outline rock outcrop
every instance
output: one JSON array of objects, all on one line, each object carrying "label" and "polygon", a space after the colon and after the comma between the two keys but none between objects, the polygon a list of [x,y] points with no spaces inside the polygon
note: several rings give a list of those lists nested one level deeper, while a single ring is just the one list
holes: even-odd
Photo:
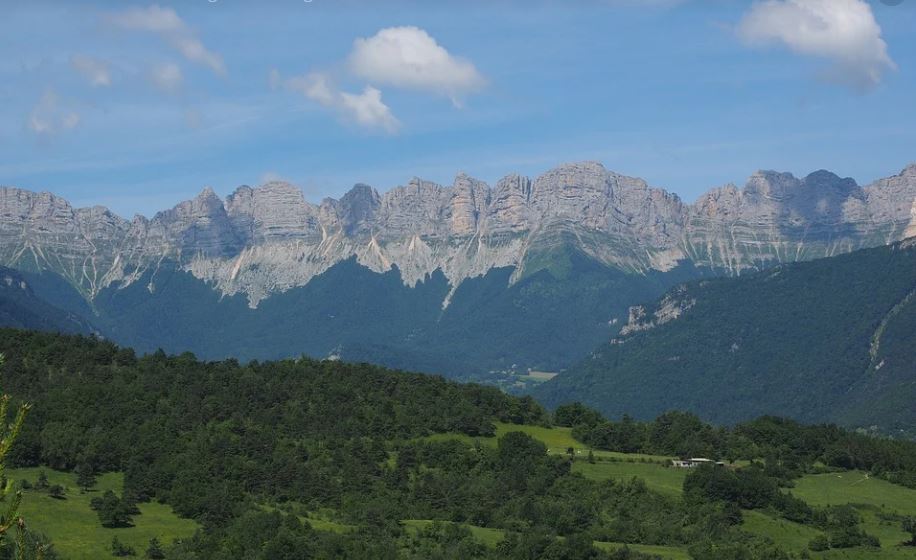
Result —
[{"label": "rock outcrop", "polygon": [[809,259],[885,244],[916,234],[916,165],[864,187],[823,170],[799,179],[790,174],[764,171],[753,174],[742,189],[730,184],[710,191],[691,205],[643,180],[612,173],[596,162],[561,165],[535,179],[509,174],[492,187],[461,172],[449,187],[416,178],[381,195],[369,185],[356,185],[339,200],[327,199],[316,205],[306,201],[299,189],[285,182],[270,182],[258,187],[241,186],[223,201],[211,189],[149,219],[139,216],[129,222],[100,207],[76,209],[59,197],[7,187],[0,188],[0,264],[27,269],[48,269],[63,275],[90,300],[104,287],[129,285],[145,271],[169,258],[225,294],[246,294],[252,307],[272,294],[303,285],[338,262],[351,258],[379,273],[397,267],[405,284],[412,287],[440,269],[453,287],[497,267],[516,267],[513,282],[524,276],[527,255],[572,240],[580,251],[607,265],[635,272],[670,269],[683,261],[736,274],[775,263]]}]

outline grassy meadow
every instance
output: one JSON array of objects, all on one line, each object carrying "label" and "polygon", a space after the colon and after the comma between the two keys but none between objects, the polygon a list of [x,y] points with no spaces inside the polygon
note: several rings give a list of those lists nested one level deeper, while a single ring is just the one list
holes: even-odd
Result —
[{"label": "grassy meadow", "polygon": [[[916,550],[899,546],[907,538],[895,516],[916,516],[916,491],[874,478],[861,471],[843,472],[803,476],[790,491],[813,506],[853,505],[863,517],[863,530],[877,537],[881,543],[881,549],[859,548],[810,553],[812,557],[827,560],[841,559],[860,560],[882,559],[897,560],[916,558]],[[764,512],[748,511],[744,513],[744,528],[753,533],[768,536],[788,550],[800,551],[807,548],[807,543],[820,532],[816,529],[774,517]]]},{"label": "grassy meadow", "polygon": [[24,479],[34,484],[40,471],[44,471],[51,485],[60,484],[66,488],[66,496],[62,499],[51,498],[47,493],[34,490],[24,490],[20,512],[29,527],[50,537],[58,554],[66,560],[94,560],[113,558],[110,548],[112,538],[116,536],[121,542],[136,549],[138,557],[142,557],[151,538],[156,537],[164,546],[177,539],[190,537],[198,527],[195,522],[177,517],[169,506],[153,502],[138,505],[142,515],[133,516],[134,527],[112,529],[102,527],[95,511],[90,508],[90,501],[93,497],[100,496],[108,489],[120,495],[123,479],[121,473],[107,473],[99,477],[96,485],[91,491],[83,493],[77,486],[75,474],[39,468],[7,469],[7,478],[16,482]]},{"label": "grassy meadow", "polygon": [[[481,543],[489,547],[496,547],[497,544],[504,539],[504,531],[497,529],[474,526],[473,525],[461,524],[469,529],[474,538]],[[402,524],[406,527],[408,531],[417,532],[437,522],[432,520],[403,520]],[[449,523],[440,521],[437,523]]]},{"label": "grassy meadow", "polygon": [[619,481],[639,478],[645,481],[647,487],[657,492],[671,496],[679,496],[682,492],[683,482],[688,470],[666,467],[652,463],[617,461],[598,461],[594,463],[583,461],[576,461],[572,468],[573,472],[580,473],[587,478],[595,480],[615,479]]}]

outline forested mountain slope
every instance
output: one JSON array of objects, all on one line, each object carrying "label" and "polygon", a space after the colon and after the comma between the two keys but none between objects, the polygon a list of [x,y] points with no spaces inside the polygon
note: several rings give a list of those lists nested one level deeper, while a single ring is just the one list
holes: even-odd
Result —
[{"label": "forested mountain slope", "polygon": [[14,270],[0,266],[0,327],[9,327],[58,332],[88,334],[93,330],[89,323],[78,314],[59,308],[36,294],[33,289],[29,277]]},{"label": "forested mountain slope", "polygon": [[678,287],[654,304],[631,308],[629,321],[616,336],[579,365],[537,389],[536,396],[550,405],[579,399],[614,417],[626,412],[648,418],[668,409],[691,410],[715,422],[735,422],[762,414],[777,414],[807,421],[833,421],[852,426],[877,426],[885,430],[916,427],[916,258],[916,243],[907,242],[804,263],[787,265],[738,278],[703,281]]}]

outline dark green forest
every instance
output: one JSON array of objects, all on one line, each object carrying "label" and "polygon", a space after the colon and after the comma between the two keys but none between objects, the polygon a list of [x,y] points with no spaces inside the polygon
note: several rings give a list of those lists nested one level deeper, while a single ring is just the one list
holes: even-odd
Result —
[{"label": "dark green forest", "polygon": [[[491,387],[459,384],[435,377],[388,370],[369,365],[302,359],[273,362],[201,361],[189,354],[171,356],[158,352],[144,356],[96,338],[1,330],[0,349],[7,357],[2,374],[4,391],[34,405],[10,458],[17,466],[43,466],[77,472],[82,479],[108,470],[125,472],[123,496],[101,495],[93,506],[111,523],[128,522],[134,505],[151,499],[169,504],[179,515],[197,520],[202,528],[193,539],[161,545],[168,559],[431,558],[644,558],[642,554],[626,548],[613,552],[596,549],[593,541],[685,546],[696,560],[791,558],[773,542],[742,530],[742,509],[769,508],[785,518],[824,530],[827,547],[874,546],[873,537],[862,530],[855,513],[815,508],[781,491],[797,476],[825,468],[860,468],[904,485],[916,485],[916,445],[854,434],[833,426],[806,427],[787,420],[764,418],[731,428],[710,427],[691,414],[669,413],[647,424],[625,419],[616,423],[581,405],[563,406],[552,415],[530,398],[511,397]],[[595,449],[634,450],[677,455],[696,454],[750,461],[738,470],[700,469],[686,477],[683,498],[656,493],[640,479],[594,481],[572,472],[572,456],[548,453],[545,445],[520,431],[508,431],[495,446],[479,445],[473,439],[494,434],[494,421],[525,425],[571,425],[576,436]],[[315,530],[307,520],[308,513],[332,511],[337,522],[352,528],[342,533]],[[501,529],[506,537],[493,549],[474,540],[467,526]],[[412,533],[404,529],[403,519],[423,519],[443,522]],[[426,438],[437,433],[463,434],[466,439]]]},{"label": "dark green forest", "polygon": [[906,242],[813,261],[786,265],[737,278],[705,280],[674,288],[661,300],[645,306],[648,321],[667,303],[676,301],[688,308],[678,319],[621,337],[599,347],[588,359],[535,390],[535,397],[551,406],[578,399],[614,418],[626,413],[648,420],[669,409],[689,410],[715,423],[733,423],[773,412],[805,422],[835,422],[845,426],[879,430],[885,433],[912,436],[916,420],[916,362],[913,351],[916,335],[916,244]]},{"label": "dark green forest", "polygon": [[[65,310],[47,301],[36,294],[31,285],[31,276],[22,274],[18,271],[0,266],[0,326],[7,327],[57,332],[89,334],[93,329],[80,313]],[[66,284],[61,292],[65,293],[72,289]]]},{"label": "dark green forest", "polygon": [[[581,359],[615,332],[609,320],[624,316],[629,303],[654,298],[676,283],[712,272],[685,265],[666,273],[633,274],[597,263],[567,243],[535,257],[524,277],[512,283],[513,267],[494,269],[483,276],[465,280],[451,296],[449,306],[442,308],[451,288],[440,270],[412,287],[405,286],[397,268],[379,275],[351,259],[337,264],[303,286],[270,296],[252,310],[245,294],[227,296],[167,260],[144,272],[129,286],[112,285],[104,289],[88,304],[65,280],[51,272],[22,272],[38,296],[57,308],[82,317],[107,338],[145,353],[162,348],[171,354],[190,351],[205,359],[280,359],[301,354],[322,358],[335,354],[348,361],[364,361],[389,367],[440,374],[460,380],[482,381],[496,378],[492,373],[529,368],[557,371]],[[0,325],[26,327],[20,323],[4,322],[0,315]]]}]

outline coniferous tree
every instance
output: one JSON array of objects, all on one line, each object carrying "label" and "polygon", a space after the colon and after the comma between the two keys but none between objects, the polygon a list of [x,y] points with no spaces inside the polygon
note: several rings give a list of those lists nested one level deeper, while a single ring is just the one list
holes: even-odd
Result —
[{"label": "coniferous tree", "polygon": [[65,488],[59,484],[55,484],[49,487],[48,492],[49,496],[56,499],[65,499],[65,495],[66,493]]},{"label": "coniferous tree", "polygon": [[37,480],[34,486],[35,489],[42,491],[49,489],[50,485],[49,480],[45,472],[46,471],[41,470],[38,475]]},{"label": "coniferous tree", "polygon": [[911,546],[916,547],[916,517],[906,517],[902,523],[902,529],[910,535],[910,540],[902,544],[907,546]]},{"label": "coniferous tree", "polygon": [[135,556],[136,554],[135,550],[131,547],[123,543],[115,536],[112,540],[111,546],[112,554],[117,557],[122,557]]},{"label": "coniferous tree", "polygon": [[[25,544],[25,524],[18,511],[22,498],[22,491],[13,491],[13,482],[5,478],[6,458],[22,427],[30,406],[26,404],[20,405],[11,424],[7,424],[8,411],[11,397],[4,393],[0,398],[0,481],[4,481],[0,488],[0,501],[6,504],[5,510],[0,518],[0,546],[4,546],[6,533],[15,525],[17,529],[16,543],[19,551],[18,555],[24,558]],[[4,363],[5,357],[0,353],[0,367]]]},{"label": "coniferous tree", "polygon": [[76,482],[82,491],[89,491],[96,483],[96,475],[92,467],[84,463],[79,464],[75,470],[77,477]]},{"label": "coniferous tree", "polygon": [[161,560],[165,558],[165,554],[158,539],[154,537],[150,539],[148,548],[147,548],[145,553],[145,557],[150,560]]},{"label": "coniferous tree", "polygon": [[102,497],[93,498],[90,502],[90,507],[96,511],[102,525],[109,528],[128,527],[132,525],[131,512],[131,506],[121,499],[112,491],[107,490]]}]

